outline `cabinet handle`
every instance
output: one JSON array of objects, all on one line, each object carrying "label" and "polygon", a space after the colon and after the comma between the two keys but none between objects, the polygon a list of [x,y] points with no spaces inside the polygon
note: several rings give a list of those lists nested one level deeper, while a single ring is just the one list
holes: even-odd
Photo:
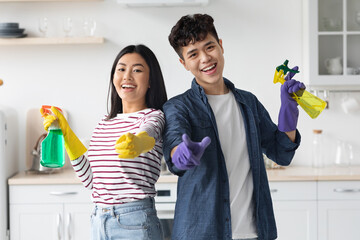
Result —
[{"label": "cabinet handle", "polygon": [[58,240],[61,240],[61,216],[59,213],[57,216],[57,226]]},{"label": "cabinet handle", "polygon": [[360,189],[352,189],[340,188],[336,188],[335,187],[334,192],[341,193],[347,193],[356,192],[360,192]]},{"label": "cabinet handle", "polygon": [[279,191],[276,189],[270,189],[271,194],[272,193],[275,193]]},{"label": "cabinet handle", "polygon": [[62,196],[69,195],[75,195],[79,193],[77,192],[57,192],[53,191],[55,192],[50,192],[50,195]]},{"label": "cabinet handle", "polygon": [[71,240],[71,215],[69,212],[68,214],[67,229],[68,236],[68,240]]}]

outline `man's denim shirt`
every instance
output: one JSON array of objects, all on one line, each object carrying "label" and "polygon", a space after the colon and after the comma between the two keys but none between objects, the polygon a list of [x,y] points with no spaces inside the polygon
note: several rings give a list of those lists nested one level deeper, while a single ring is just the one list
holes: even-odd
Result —
[{"label": "man's denim shirt", "polygon": [[[203,88],[197,84],[194,78],[191,89],[169,100],[164,106],[164,111],[166,118],[163,149],[165,158],[170,171],[179,176],[178,182],[176,207],[172,238],[174,240],[229,240],[232,236],[229,197],[229,185],[226,167],[221,147],[215,118]],[[242,90],[236,89],[230,81],[224,78],[225,84],[234,94],[235,98],[239,105],[244,119],[249,157],[253,178],[254,187],[253,196],[256,218],[258,239],[276,239],[277,233],[268,181],[262,153],[264,153],[279,165],[289,165],[300,142],[300,135],[297,130],[295,143],[291,142],[285,133],[279,131],[266,110],[253,94]],[[194,141],[200,141],[206,136],[211,137],[211,143],[203,154],[200,165],[186,171],[179,170],[172,164],[170,154],[171,150],[182,142],[181,136],[184,132]]]}]

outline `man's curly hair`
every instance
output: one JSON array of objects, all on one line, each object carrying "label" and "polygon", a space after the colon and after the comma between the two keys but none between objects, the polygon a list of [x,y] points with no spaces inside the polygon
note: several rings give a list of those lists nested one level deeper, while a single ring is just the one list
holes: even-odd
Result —
[{"label": "man's curly hair", "polygon": [[188,15],[181,17],[181,18],[172,29],[168,38],[171,45],[178,54],[180,58],[184,60],[182,53],[182,47],[184,47],[191,43],[195,43],[195,42],[204,40],[209,33],[219,42],[219,40],[214,24],[213,25],[214,20],[212,17],[206,14],[195,14],[193,15]]}]

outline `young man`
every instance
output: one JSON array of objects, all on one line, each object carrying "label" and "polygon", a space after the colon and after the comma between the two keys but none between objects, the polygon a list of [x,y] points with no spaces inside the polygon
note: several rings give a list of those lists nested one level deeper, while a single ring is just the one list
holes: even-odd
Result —
[{"label": "young man", "polygon": [[166,121],[164,136],[164,155],[170,171],[180,176],[178,180],[177,199],[172,239],[193,240],[272,239],[276,239],[277,234],[268,182],[262,152],[280,165],[289,165],[300,142],[300,135],[296,128],[298,114],[297,103],[288,95],[306,86],[292,79],[293,73],[288,74],[281,91],[281,106],[278,127],[273,123],[267,111],[253,94],[235,88],[233,84],[223,76],[224,60],[222,42],[218,37],[211,16],[204,14],[196,14],[182,17],[173,28],[169,36],[170,43],[178,54],[182,65],[195,76],[190,90],[169,100],[164,106]]}]

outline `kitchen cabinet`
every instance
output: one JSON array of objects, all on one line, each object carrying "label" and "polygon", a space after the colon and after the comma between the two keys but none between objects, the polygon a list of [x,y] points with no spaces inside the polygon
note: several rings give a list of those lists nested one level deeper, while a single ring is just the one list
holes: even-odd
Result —
[{"label": "kitchen cabinet", "polygon": [[[320,240],[359,239],[360,233],[360,167],[347,168],[326,168],[318,169],[306,167],[292,167],[277,169],[268,169],[267,173],[273,202],[275,218],[277,223],[278,240]],[[22,171],[9,179],[10,201],[10,226],[11,240],[37,239],[88,240],[90,231],[90,217],[92,206],[90,197],[91,191],[85,189],[72,169],[63,169],[61,173],[45,175],[27,174]],[[173,175],[161,175],[156,185],[159,194],[156,198],[156,207],[160,218],[167,228],[163,228],[170,234],[175,205],[176,187],[177,177]],[[58,236],[58,229],[61,237]]]},{"label": "kitchen cabinet", "polygon": [[360,235],[360,181],[325,181],[318,183],[318,236],[318,240],[337,240],[341,239],[358,240]]},{"label": "kitchen cabinet", "polygon": [[312,89],[341,89],[345,90],[352,89],[360,89],[360,54],[360,1],[356,0],[305,0],[304,5],[304,72],[309,84]]},{"label": "kitchen cabinet", "polygon": [[301,181],[299,182],[270,182],[270,189],[272,197],[275,217],[278,233],[278,240],[286,240],[290,239],[295,240],[313,240],[317,239],[317,187],[315,181],[304,182],[306,181]]},{"label": "kitchen cabinet", "polygon": [[102,37],[72,37],[50,38],[32,38],[24,37],[26,38],[21,38],[1,39],[0,37],[0,46],[15,45],[55,45],[74,44],[100,44],[104,43],[104,38]]},{"label": "kitchen cabinet", "polygon": [[10,193],[10,239],[15,240],[86,240],[90,239],[90,217],[93,207],[91,200],[91,191],[86,189],[80,184],[72,185],[10,185],[9,189]]}]

